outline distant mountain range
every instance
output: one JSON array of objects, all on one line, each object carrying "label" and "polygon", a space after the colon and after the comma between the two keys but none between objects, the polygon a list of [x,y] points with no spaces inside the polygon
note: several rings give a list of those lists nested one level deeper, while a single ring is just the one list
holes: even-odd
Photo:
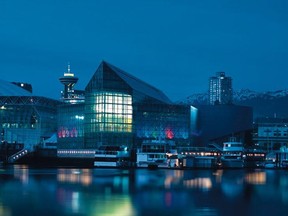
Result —
[{"label": "distant mountain range", "polygon": [[[258,92],[247,89],[240,89],[242,90],[234,91],[233,96],[233,104],[237,105],[250,106],[253,108],[254,118],[259,117],[273,117],[288,118],[288,89],[284,90],[271,91],[263,92]],[[203,105],[208,104],[208,93],[199,93],[197,94],[193,94],[182,100],[177,102],[181,104],[198,105]]]}]

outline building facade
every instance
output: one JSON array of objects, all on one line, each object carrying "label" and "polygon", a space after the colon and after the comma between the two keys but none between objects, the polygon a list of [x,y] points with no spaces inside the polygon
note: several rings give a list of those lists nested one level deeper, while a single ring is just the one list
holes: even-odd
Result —
[{"label": "building facade", "polygon": [[232,78],[230,77],[225,76],[225,72],[217,72],[215,76],[209,78],[209,103],[210,105],[221,104],[232,104],[233,96],[232,82]]},{"label": "building facade", "polygon": [[206,146],[212,143],[219,144],[217,145],[222,146],[223,142],[228,141],[230,137],[235,137],[244,144],[250,144],[251,141],[246,138],[252,133],[253,129],[253,109],[247,106],[229,105],[223,105],[202,105],[196,106],[198,110],[198,131],[194,135],[197,142],[199,146]]},{"label": "building facade", "polygon": [[1,138],[2,142],[6,142],[12,144],[19,143],[23,144],[25,148],[33,149],[37,145],[57,132],[57,107],[60,103],[60,102],[49,98],[33,95],[30,91],[8,82],[0,80],[0,122]]},{"label": "building facade", "polygon": [[278,151],[282,148],[288,149],[288,119],[276,118],[257,118],[255,121],[254,135],[253,139],[255,144],[258,148],[262,149],[268,152],[274,151]]},{"label": "building facade", "polygon": [[[179,145],[190,145],[192,141],[191,136],[191,131],[195,126],[194,122],[196,118],[195,108],[187,105],[179,105],[173,104],[163,92],[116,67],[108,63],[103,61],[98,68],[85,88],[85,101],[84,106],[67,105],[59,107],[59,125],[58,130],[59,150],[63,152],[64,149],[74,149],[73,142],[78,148],[89,149],[96,149],[102,145],[125,146],[132,148],[148,140],[167,140],[172,141]],[[83,138],[81,133],[81,139],[79,137],[63,137],[63,133],[64,125],[70,121],[69,131],[72,127],[85,132]],[[81,116],[81,121],[78,117]]]}]

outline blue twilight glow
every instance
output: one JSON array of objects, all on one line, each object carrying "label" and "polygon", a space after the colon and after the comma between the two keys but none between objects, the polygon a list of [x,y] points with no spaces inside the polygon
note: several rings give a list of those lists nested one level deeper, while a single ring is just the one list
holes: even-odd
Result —
[{"label": "blue twilight glow", "polygon": [[250,88],[258,91],[287,89],[286,75],[288,70],[287,60],[288,54],[288,5],[287,0],[243,0],[239,1],[223,0],[203,0],[199,1],[187,0],[107,0],[88,0],[82,1],[72,0],[50,1],[28,0],[0,0],[0,7],[0,60],[1,79],[9,81],[31,82],[35,94],[59,99],[62,86],[57,80],[63,73],[69,61],[73,67],[73,72],[79,76],[79,81],[75,88],[84,89],[89,79],[99,63],[103,59],[114,64],[164,91],[173,102],[194,93],[208,91],[207,78],[218,71],[226,71],[233,79],[233,89]]}]

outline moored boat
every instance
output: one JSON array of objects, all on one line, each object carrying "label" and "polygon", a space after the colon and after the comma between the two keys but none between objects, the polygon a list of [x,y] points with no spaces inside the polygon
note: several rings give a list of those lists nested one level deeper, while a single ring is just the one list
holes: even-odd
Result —
[{"label": "moored boat", "polygon": [[243,150],[244,150],[243,143],[241,142],[236,141],[236,139],[235,137],[231,137],[229,141],[230,142],[224,142],[223,145],[223,150],[221,156],[221,167],[224,168],[240,168],[244,167]]},{"label": "moored boat", "polygon": [[265,164],[266,152],[262,150],[252,149],[245,149],[243,157],[244,157],[244,167],[249,168],[264,168],[265,166]]},{"label": "moored boat", "polygon": [[178,160],[176,147],[174,143],[170,142],[155,140],[151,140],[153,141],[144,141],[142,144],[140,150],[139,148],[136,154],[137,156],[137,167],[156,168],[164,168],[177,167],[178,165]]},{"label": "moored boat", "polygon": [[94,164],[95,167],[129,167],[130,153],[130,152],[126,146],[113,146],[103,145],[98,148],[95,153]]}]

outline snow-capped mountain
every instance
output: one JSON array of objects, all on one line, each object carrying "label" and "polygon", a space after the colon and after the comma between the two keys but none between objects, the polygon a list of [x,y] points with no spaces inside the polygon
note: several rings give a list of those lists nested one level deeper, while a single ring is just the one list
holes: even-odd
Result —
[{"label": "snow-capped mountain", "polygon": [[243,90],[235,91],[234,90],[233,97],[233,98],[235,102],[239,102],[249,100],[256,98],[266,99],[271,100],[284,97],[288,95],[288,91],[287,89],[283,90],[272,91],[262,92],[258,92],[247,89],[241,89]]},{"label": "snow-capped mountain", "polygon": [[[253,109],[254,117],[265,117],[270,116],[268,117],[276,116],[284,118],[288,118],[288,89],[274,91],[258,92],[247,89],[242,89],[234,91],[233,96],[233,104],[238,105],[251,106]],[[206,93],[201,93],[193,94],[189,96],[182,100],[177,102],[181,104],[198,105],[204,105],[208,104],[208,92]]]},{"label": "snow-capped mountain", "polygon": [[[233,92],[233,103],[237,103],[254,99],[258,98],[262,99],[271,100],[275,100],[275,99],[284,97],[288,96],[288,89],[282,90],[273,91],[259,92],[247,89],[240,89],[242,90],[237,90]],[[208,93],[197,93],[189,96],[184,99],[177,102],[177,103],[184,104],[199,105],[203,105],[208,103]]]},{"label": "snow-capped mountain", "polygon": [[208,103],[208,93],[196,93],[198,94],[193,94],[189,96],[182,100],[175,102],[181,104],[198,105],[203,105]]}]

